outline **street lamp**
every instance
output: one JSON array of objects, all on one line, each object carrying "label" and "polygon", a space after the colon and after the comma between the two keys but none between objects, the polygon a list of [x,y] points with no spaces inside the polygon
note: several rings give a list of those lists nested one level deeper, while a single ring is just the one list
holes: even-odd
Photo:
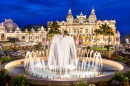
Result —
[{"label": "street lamp", "polygon": [[127,43],[129,44],[129,41],[127,37],[126,42]]}]

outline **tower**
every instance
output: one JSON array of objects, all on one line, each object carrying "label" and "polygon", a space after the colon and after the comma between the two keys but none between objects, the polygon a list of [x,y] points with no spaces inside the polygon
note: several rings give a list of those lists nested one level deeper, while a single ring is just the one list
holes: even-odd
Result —
[{"label": "tower", "polygon": [[88,19],[89,19],[89,23],[95,23],[97,20],[95,13],[95,11],[96,10],[92,9],[91,13]]},{"label": "tower", "polygon": [[71,24],[71,22],[72,24],[74,19],[72,14],[71,12],[71,9],[69,9],[69,12],[66,19],[67,23]]}]

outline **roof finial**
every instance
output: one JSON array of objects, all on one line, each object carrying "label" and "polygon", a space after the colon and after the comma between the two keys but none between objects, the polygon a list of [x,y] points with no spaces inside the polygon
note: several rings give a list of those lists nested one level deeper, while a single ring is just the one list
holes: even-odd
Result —
[{"label": "roof finial", "polygon": [[95,10],[93,6],[92,5],[92,9],[91,14],[95,14]]},{"label": "roof finial", "polygon": [[81,7],[81,12],[80,16],[84,15],[82,13],[82,9]]},{"label": "roof finial", "polygon": [[69,9],[69,13],[67,14],[71,14],[71,6]]},{"label": "roof finial", "polygon": [[94,9],[93,5],[92,8],[93,9]]}]

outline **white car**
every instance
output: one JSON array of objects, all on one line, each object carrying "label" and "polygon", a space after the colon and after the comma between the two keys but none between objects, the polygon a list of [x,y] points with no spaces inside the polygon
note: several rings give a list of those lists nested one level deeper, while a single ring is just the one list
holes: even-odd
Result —
[{"label": "white car", "polygon": [[16,52],[11,55],[13,56],[18,56],[22,55],[18,52]]}]

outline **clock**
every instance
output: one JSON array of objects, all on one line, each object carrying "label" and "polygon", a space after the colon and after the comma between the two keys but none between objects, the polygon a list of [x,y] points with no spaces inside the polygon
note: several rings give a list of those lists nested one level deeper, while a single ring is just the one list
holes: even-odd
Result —
[{"label": "clock", "polygon": [[79,22],[82,23],[82,21]]},{"label": "clock", "polygon": [[71,21],[68,22],[71,23]]}]

